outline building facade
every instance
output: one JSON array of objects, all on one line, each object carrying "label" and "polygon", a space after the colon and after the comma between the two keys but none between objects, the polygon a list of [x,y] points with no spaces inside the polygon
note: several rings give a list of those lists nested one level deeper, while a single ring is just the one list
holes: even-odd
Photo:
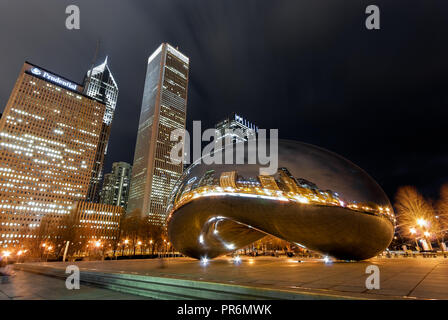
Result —
[{"label": "building facade", "polygon": [[183,169],[183,163],[173,164],[170,158],[170,151],[176,143],[169,140],[171,132],[176,129],[185,129],[186,119],[187,95],[189,68],[189,58],[170,45],[163,43],[148,59],[147,70],[134,158],[128,207],[128,213],[138,208],[146,215],[153,224],[164,225],[168,199],[176,181],[181,176]]},{"label": "building facade", "polygon": [[57,223],[63,215],[68,214],[75,202],[86,198],[101,132],[102,122],[106,108],[104,104],[83,94],[82,86],[35,65],[26,62],[23,66],[8,101],[0,122],[0,245],[15,245],[23,238],[31,237],[34,229],[39,227],[41,219],[46,216],[51,223]]},{"label": "building facade", "polygon": [[100,195],[100,203],[123,207],[125,209],[127,208],[129,192],[131,173],[131,165],[125,162],[115,162],[112,166],[112,173],[105,174],[102,189]]},{"label": "building facade", "polygon": [[125,212],[124,207],[81,201],[76,203],[75,212],[76,217],[80,224],[81,228],[85,228],[85,234],[89,239],[102,240],[116,240],[119,236],[120,218]]},{"label": "building facade", "polygon": [[227,143],[235,143],[242,142],[255,137],[258,131],[258,127],[234,112],[228,117],[215,125],[216,137],[216,143],[221,143],[222,147]]},{"label": "building facade", "polygon": [[100,142],[97,147],[94,165],[92,172],[91,180],[87,197],[87,200],[93,202],[98,202],[103,172],[104,161],[107,149],[113,119],[118,97],[118,86],[110,70],[108,63],[108,58],[106,57],[105,61],[101,64],[88,71],[85,77],[84,84],[84,92],[86,95],[102,102],[106,105],[106,110],[103,119],[100,137]]}]

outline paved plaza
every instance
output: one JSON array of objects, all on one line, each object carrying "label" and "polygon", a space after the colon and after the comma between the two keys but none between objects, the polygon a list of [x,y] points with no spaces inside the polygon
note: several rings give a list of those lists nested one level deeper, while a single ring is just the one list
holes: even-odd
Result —
[{"label": "paved plaza", "polygon": [[[360,262],[339,262],[325,263],[321,260],[315,259],[304,259],[300,262],[296,259],[266,257],[244,258],[238,263],[228,257],[212,260],[206,263],[187,258],[179,258],[144,260],[92,261],[69,263],[42,263],[38,265],[63,269],[70,264],[76,264],[83,271],[89,272],[116,273],[200,281],[296,292],[300,293],[319,294],[345,298],[378,299],[448,299],[448,259],[442,257],[436,258],[378,258]],[[380,271],[380,290],[367,290],[365,283],[368,276],[365,269],[372,264],[378,266]]]},{"label": "paved plaza", "polygon": [[147,299],[147,298],[130,294],[126,294],[115,291],[84,285],[80,286],[80,290],[67,290],[65,286],[65,281],[63,280],[41,275],[21,271],[17,271],[15,276],[11,277],[9,283],[0,283],[0,300],[122,300]]}]

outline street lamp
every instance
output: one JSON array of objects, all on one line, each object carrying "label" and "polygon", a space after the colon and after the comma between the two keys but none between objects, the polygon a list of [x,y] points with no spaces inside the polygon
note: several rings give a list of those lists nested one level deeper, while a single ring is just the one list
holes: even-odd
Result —
[{"label": "street lamp", "polygon": [[428,225],[428,221],[422,218],[418,218],[420,219],[417,219],[417,224],[421,227],[426,227]]}]

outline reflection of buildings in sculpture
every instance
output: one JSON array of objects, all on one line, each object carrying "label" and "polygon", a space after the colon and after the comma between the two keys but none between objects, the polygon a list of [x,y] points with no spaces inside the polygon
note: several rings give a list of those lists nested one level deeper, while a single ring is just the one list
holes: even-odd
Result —
[{"label": "reflection of buildings in sculpture", "polygon": [[258,179],[251,177],[247,178],[240,176],[238,176],[236,183],[238,187],[250,188],[261,187],[261,184]]},{"label": "reflection of buildings in sculpture", "polygon": [[151,223],[161,225],[165,222],[167,202],[176,182],[183,172],[183,163],[175,164],[171,162],[170,153],[177,142],[170,139],[170,135],[174,129],[184,129],[186,121],[187,95],[189,68],[189,58],[168,43],[163,43],[148,59],[144,90],[135,151],[127,212],[131,212],[135,209],[141,209],[142,213],[148,216]]},{"label": "reflection of buildings in sculpture", "polygon": [[86,233],[89,238],[97,239],[112,240],[117,239],[119,230],[120,218],[124,213],[124,208],[117,206],[80,201],[76,205],[75,210],[75,214],[80,223],[80,226],[86,230]]},{"label": "reflection of buildings in sculpture", "polygon": [[289,201],[298,202],[304,204],[312,204],[345,207],[357,211],[367,212],[380,215],[384,215],[390,218],[392,214],[389,208],[378,206],[372,203],[358,203],[355,201],[342,200],[337,192],[330,190],[322,190],[314,183],[302,178],[295,178],[286,167],[279,168],[276,175],[262,175],[246,178],[242,176],[238,175],[237,171],[225,171],[220,174],[219,179],[215,178],[215,170],[206,171],[202,176],[190,178],[187,182],[179,186],[180,191],[175,190],[176,194],[171,211],[198,197],[205,195],[210,195],[216,192],[221,194],[223,193],[231,195],[256,195],[264,197],[277,198],[282,201]]},{"label": "reflection of buildings in sculpture", "polygon": [[22,68],[11,94],[0,122],[0,155],[2,159],[0,169],[0,245],[14,245],[24,238],[29,238],[33,230],[39,226],[43,217],[48,217],[51,224],[57,224],[63,216],[69,213],[74,202],[85,200],[87,194],[96,152],[101,132],[101,126],[106,106],[102,103],[83,94],[83,87],[77,84],[35,65],[26,62]]},{"label": "reflection of buildings in sculpture", "polygon": [[216,144],[223,139],[225,140],[220,143],[223,145],[226,143],[234,143],[246,141],[255,137],[258,131],[258,127],[248,121],[235,113],[232,113],[229,117],[221,121],[215,125],[216,139]]},{"label": "reflection of buildings in sculpture", "polygon": [[299,188],[298,184],[296,180],[292,175],[287,168],[282,167],[278,169],[279,181],[279,183],[280,189],[285,190],[291,192],[295,192],[297,193]]},{"label": "reflection of buildings in sculpture", "polygon": [[274,177],[273,176],[265,175],[259,175],[258,177],[262,187],[263,188],[271,190],[280,190]]},{"label": "reflection of buildings in sculpture", "polygon": [[112,166],[112,172],[105,175],[100,197],[100,202],[104,204],[108,204],[122,207],[126,209],[128,200],[129,190],[131,171],[131,165],[125,162],[114,162]]},{"label": "reflection of buildings in sculpture", "polygon": [[220,186],[223,188],[231,187],[232,188],[236,188],[236,182],[237,172],[235,171],[231,171],[229,172],[225,172],[221,173],[220,180]]},{"label": "reflection of buildings in sculpture", "polygon": [[215,182],[215,170],[208,170],[198,181],[198,183],[192,188],[195,189],[199,187],[210,186],[214,184]]}]

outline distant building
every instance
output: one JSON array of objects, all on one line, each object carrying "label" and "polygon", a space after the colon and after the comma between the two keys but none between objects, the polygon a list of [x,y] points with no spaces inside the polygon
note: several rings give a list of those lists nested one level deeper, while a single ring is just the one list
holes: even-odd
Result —
[{"label": "distant building", "polygon": [[131,165],[125,162],[115,162],[112,166],[112,173],[105,174],[102,189],[100,195],[100,203],[112,205],[116,206],[120,206],[126,209],[127,208],[129,192],[131,173]]},{"label": "distant building", "polygon": [[118,206],[80,201],[76,205],[74,210],[81,227],[86,229],[87,236],[92,239],[105,240],[114,240],[118,238],[119,234],[120,218],[125,212],[124,208]]},{"label": "distant building", "polygon": [[221,143],[223,147],[227,142],[232,143],[246,141],[250,138],[255,137],[258,131],[258,127],[253,124],[235,113],[232,113],[230,116],[216,124],[215,129],[217,138],[216,141],[217,142],[224,139]]},{"label": "distant building", "polygon": [[91,180],[87,197],[87,201],[96,202],[99,200],[100,187],[103,173],[104,159],[107,152],[107,148],[113,119],[118,97],[118,86],[112,74],[108,65],[108,58],[106,57],[105,61],[101,64],[88,71],[85,77],[84,84],[84,93],[88,96],[102,102],[106,105],[106,111],[103,117],[100,139],[97,149]]},{"label": "distant building", "polygon": [[168,43],[163,43],[148,59],[146,76],[140,117],[132,171],[131,186],[127,211],[131,212],[135,209],[141,209],[142,213],[147,216],[152,224],[165,225],[166,209],[170,195],[174,188],[176,182],[183,173],[183,163],[173,164],[170,158],[170,153],[176,142],[170,140],[170,133],[176,129],[185,129],[186,121],[187,95],[189,68],[189,58]]},{"label": "distant building", "polygon": [[70,212],[74,203],[86,199],[96,152],[100,138],[102,122],[106,107],[103,103],[84,95],[82,86],[36,65],[26,62],[22,68],[0,121],[0,245],[16,245],[21,239],[30,237],[45,215],[51,224],[57,224],[63,216]]}]

